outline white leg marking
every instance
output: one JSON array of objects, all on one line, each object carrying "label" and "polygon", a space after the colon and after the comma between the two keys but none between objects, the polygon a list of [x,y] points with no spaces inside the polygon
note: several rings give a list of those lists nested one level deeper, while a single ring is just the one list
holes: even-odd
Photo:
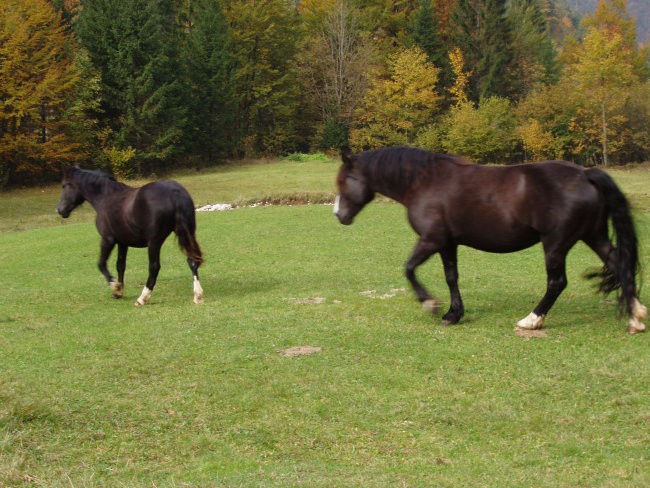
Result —
[{"label": "white leg marking", "polygon": [[531,330],[541,329],[544,324],[545,315],[538,316],[532,311],[528,316],[521,320],[517,322],[517,328]]},{"label": "white leg marking", "polygon": [[423,309],[427,311],[432,313],[436,312],[439,307],[439,303],[434,299],[428,299],[424,301],[421,303]]},{"label": "white leg marking", "polygon": [[203,290],[198,278],[195,275],[194,280],[193,286],[194,294],[194,300],[193,300],[195,304],[201,304],[204,302],[203,295]]},{"label": "white leg marking", "polygon": [[333,212],[335,215],[338,214],[339,208],[340,195],[337,195],[335,198]]},{"label": "white leg marking", "polygon": [[642,304],[637,298],[633,298],[632,315],[636,318],[642,320],[648,318],[648,311],[647,307]]},{"label": "white leg marking", "polygon": [[140,296],[136,301],[134,305],[137,306],[142,306],[146,304],[150,299],[152,291],[145,286]]}]

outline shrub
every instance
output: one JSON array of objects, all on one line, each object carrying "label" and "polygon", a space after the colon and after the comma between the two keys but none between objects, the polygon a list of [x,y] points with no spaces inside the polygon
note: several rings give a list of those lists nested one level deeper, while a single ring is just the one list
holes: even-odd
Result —
[{"label": "shrub", "polygon": [[500,97],[490,97],[482,100],[477,109],[471,102],[462,103],[452,109],[448,117],[448,129],[444,142],[444,146],[447,152],[454,153],[467,157],[478,162],[499,162],[510,161],[517,150],[518,142],[515,136],[515,119],[508,100]]}]

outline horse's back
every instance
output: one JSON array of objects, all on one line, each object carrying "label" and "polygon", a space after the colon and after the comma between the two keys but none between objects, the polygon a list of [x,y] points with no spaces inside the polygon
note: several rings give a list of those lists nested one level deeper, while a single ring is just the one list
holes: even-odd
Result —
[{"label": "horse's back", "polygon": [[542,162],[508,166],[457,166],[450,177],[442,181],[432,181],[430,188],[423,193],[419,207],[410,211],[410,218],[419,233],[439,234],[443,224],[452,240],[458,243],[490,252],[511,252],[531,246],[547,235],[559,232],[570,232],[580,237],[587,233],[594,220],[599,220],[602,215],[601,199],[595,187],[589,182],[583,169],[576,165],[563,161]]}]

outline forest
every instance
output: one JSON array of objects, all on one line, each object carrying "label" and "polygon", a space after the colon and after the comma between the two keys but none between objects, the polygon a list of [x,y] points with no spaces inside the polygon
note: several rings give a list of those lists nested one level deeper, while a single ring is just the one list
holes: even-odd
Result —
[{"label": "forest", "polygon": [[107,169],[119,177],[160,174],[177,168],[210,166],[229,159],[273,157],[297,152],[363,150],[401,143],[461,155],[478,162],[508,164],[545,159],[567,159],[583,165],[611,165],[650,160],[650,50],[647,44],[647,26],[629,12],[643,2],[601,0],[584,14],[584,3],[561,0],[115,0],[3,0],[0,4],[0,189],[55,180],[63,167],[77,165]]}]

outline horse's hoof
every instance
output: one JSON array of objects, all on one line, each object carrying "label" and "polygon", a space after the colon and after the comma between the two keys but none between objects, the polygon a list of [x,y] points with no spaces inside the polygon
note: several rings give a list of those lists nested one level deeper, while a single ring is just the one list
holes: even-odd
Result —
[{"label": "horse's hoof", "polygon": [[443,319],[440,324],[442,326],[449,326],[454,324],[455,323],[450,320],[446,319]]},{"label": "horse's hoof", "polygon": [[134,306],[137,307],[145,306],[144,305],[144,303],[139,303],[141,302],[137,301],[135,303],[134,301]]},{"label": "horse's hoof", "polygon": [[112,291],[112,297],[118,299],[123,297],[123,291],[124,287],[123,283],[122,283],[114,281],[110,282],[110,287]]},{"label": "horse's hoof", "polygon": [[543,328],[545,316],[543,315],[538,316],[532,311],[528,316],[521,320],[517,322],[516,329],[535,330]]},{"label": "horse's hoof", "polygon": [[198,305],[204,303],[204,299],[203,296],[195,296],[193,300],[194,303]]},{"label": "horse's hoof", "polygon": [[630,334],[635,334],[644,332],[646,328],[645,324],[635,317],[631,318],[628,324],[627,333]]},{"label": "horse's hoof", "polygon": [[440,303],[437,300],[433,299],[427,299],[422,302],[422,308],[425,310],[434,314],[438,313],[440,307]]}]

